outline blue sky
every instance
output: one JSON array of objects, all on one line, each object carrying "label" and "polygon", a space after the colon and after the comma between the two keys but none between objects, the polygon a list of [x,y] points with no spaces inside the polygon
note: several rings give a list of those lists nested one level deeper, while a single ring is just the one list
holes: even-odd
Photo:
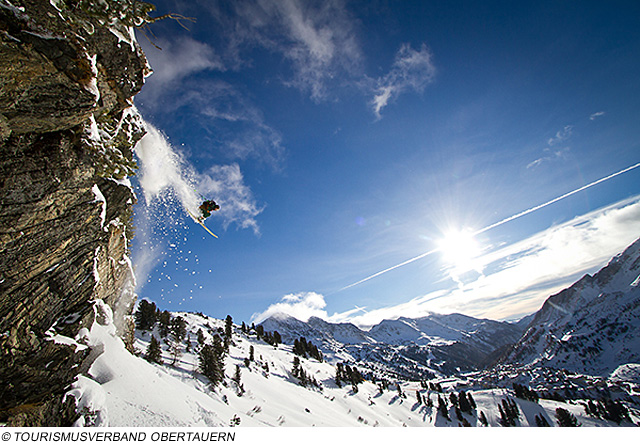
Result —
[{"label": "blue sky", "polygon": [[[428,311],[459,313],[508,320],[537,310],[547,296],[600,266],[640,236],[640,168],[634,168],[587,189],[478,234],[483,229],[640,162],[640,7],[635,2],[295,1],[155,1],[159,14],[173,12],[197,21],[163,20],[138,37],[154,70],[135,103],[152,130],[140,149],[139,198],[133,254],[138,276],[138,294],[167,309],[195,311],[247,321],[281,310],[303,318],[311,315],[368,326],[386,317],[425,315]],[[202,195],[218,201],[223,209],[205,222],[221,238],[215,239],[186,217],[184,206],[193,210]],[[408,259],[434,251],[397,269]],[[353,286],[357,282],[391,268],[387,272]]]}]

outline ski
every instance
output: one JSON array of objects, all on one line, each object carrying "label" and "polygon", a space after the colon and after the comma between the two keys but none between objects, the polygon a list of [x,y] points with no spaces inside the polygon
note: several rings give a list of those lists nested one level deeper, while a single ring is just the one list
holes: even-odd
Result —
[{"label": "ski", "polygon": [[218,238],[218,236],[210,230],[207,226],[188,210],[187,211],[188,213],[194,221],[202,226],[207,232],[213,236],[213,237]]}]

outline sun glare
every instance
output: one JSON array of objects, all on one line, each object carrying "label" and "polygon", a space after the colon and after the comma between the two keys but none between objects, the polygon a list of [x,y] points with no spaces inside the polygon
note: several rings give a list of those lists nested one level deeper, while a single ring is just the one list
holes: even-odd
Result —
[{"label": "sun glare", "polygon": [[462,230],[453,230],[444,234],[443,238],[438,241],[438,249],[442,252],[444,260],[451,265],[458,268],[468,267],[473,259],[479,255],[480,251],[480,247],[470,231]]}]

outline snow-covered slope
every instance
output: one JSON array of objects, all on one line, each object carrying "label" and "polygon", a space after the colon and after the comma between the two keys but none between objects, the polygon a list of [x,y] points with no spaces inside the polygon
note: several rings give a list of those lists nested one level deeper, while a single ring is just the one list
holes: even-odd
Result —
[{"label": "snow-covered slope", "polygon": [[[438,381],[444,393],[427,389],[417,382],[388,382],[387,387],[381,390],[380,383],[368,380],[358,385],[356,392],[350,383],[339,386],[335,383],[336,364],[301,358],[301,368],[320,385],[303,387],[291,371],[294,356],[289,345],[273,347],[256,338],[254,332],[244,333],[237,326],[233,327],[232,343],[224,360],[226,376],[222,384],[213,389],[205,377],[198,372],[197,333],[200,329],[207,344],[224,326],[224,321],[189,313],[171,314],[187,321],[187,339],[181,344],[182,352],[174,366],[166,342],[161,342],[164,364],[153,364],[127,351],[115,332],[108,305],[96,304],[97,321],[89,332],[77,339],[78,345],[87,344],[103,348],[104,352],[95,362],[86,376],[80,377],[70,392],[76,396],[81,417],[77,424],[88,426],[394,426],[459,426],[465,423],[472,426],[483,426],[481,412],[486,417],[488,426],[501,426],[498,404],[508,397],[515,401],[520,413],[515,422],[517,426],[534,426],[536,416],[544,417],[551,426],[555,425],[555,410],[560,407],[569,411],[585,426],[616,425],[612,422],[588,417],[582,405],[542,399],[536,403],[515,398],[512,389],[491,388],[455,378]],[[458,394],[463,389],[474,398],[477,407],[467,413],[458,414],[450,399],[451,392]],[[159,336],[157,327],[150,332],[136,332],[135,347],[141,351],[146,351],[152,335]],[[240,385],[232,380],[237,365],[241,371]],[[447,407],[443,410],[438,409],[439,396]],[[254,360],[248,360],[252,347]],[[638,421],[635,411],[630,420]],[[402,395],[397,389],[399,383]]]},{"label": "snow-covered slope", "polygon": [[543,306],[536,314],[526,332],[503,362],[508,363],[542,365],[599,375],[608,375],[620,366],[629,363],[640,363],[640,240],[638,240],[593,276],[587,275],[567,289],[547,299]]}]

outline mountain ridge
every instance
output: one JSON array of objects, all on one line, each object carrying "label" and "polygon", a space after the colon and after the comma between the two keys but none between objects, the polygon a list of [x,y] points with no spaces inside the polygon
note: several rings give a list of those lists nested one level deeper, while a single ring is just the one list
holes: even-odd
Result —
[{"label": "mountain ridge", "polygon": [[640,362],[640,270],[640,238],[593,275],[587,274],[571,286],[548,298],[529,324],[524,335],[499,362],[503,363],[525,365],[542,365],[563,368],[600,375],[607,375],[621,365]]},{"label": "mountain ridge", "polygon": [[485,319],[479,319],[461,314],[432,314],[414,319],[404,317],[383,321],[366,331],[350,323],[331,323],[316,317],[311,317],[305,322],[285,314],[276,314],[260,323],[266,331],[278,331],[285,343],[292,344],[296,339],[303,337],[322,349],[324,354],[353,361],[364,360],[372,362],[386,362],[387,373],[407,377],[415,377],[421,372],[451,374],[462,369],[468,371],[477,370],[484,364],[492,361],[492,353],[516,342],[524,331],[516,324]]}]

